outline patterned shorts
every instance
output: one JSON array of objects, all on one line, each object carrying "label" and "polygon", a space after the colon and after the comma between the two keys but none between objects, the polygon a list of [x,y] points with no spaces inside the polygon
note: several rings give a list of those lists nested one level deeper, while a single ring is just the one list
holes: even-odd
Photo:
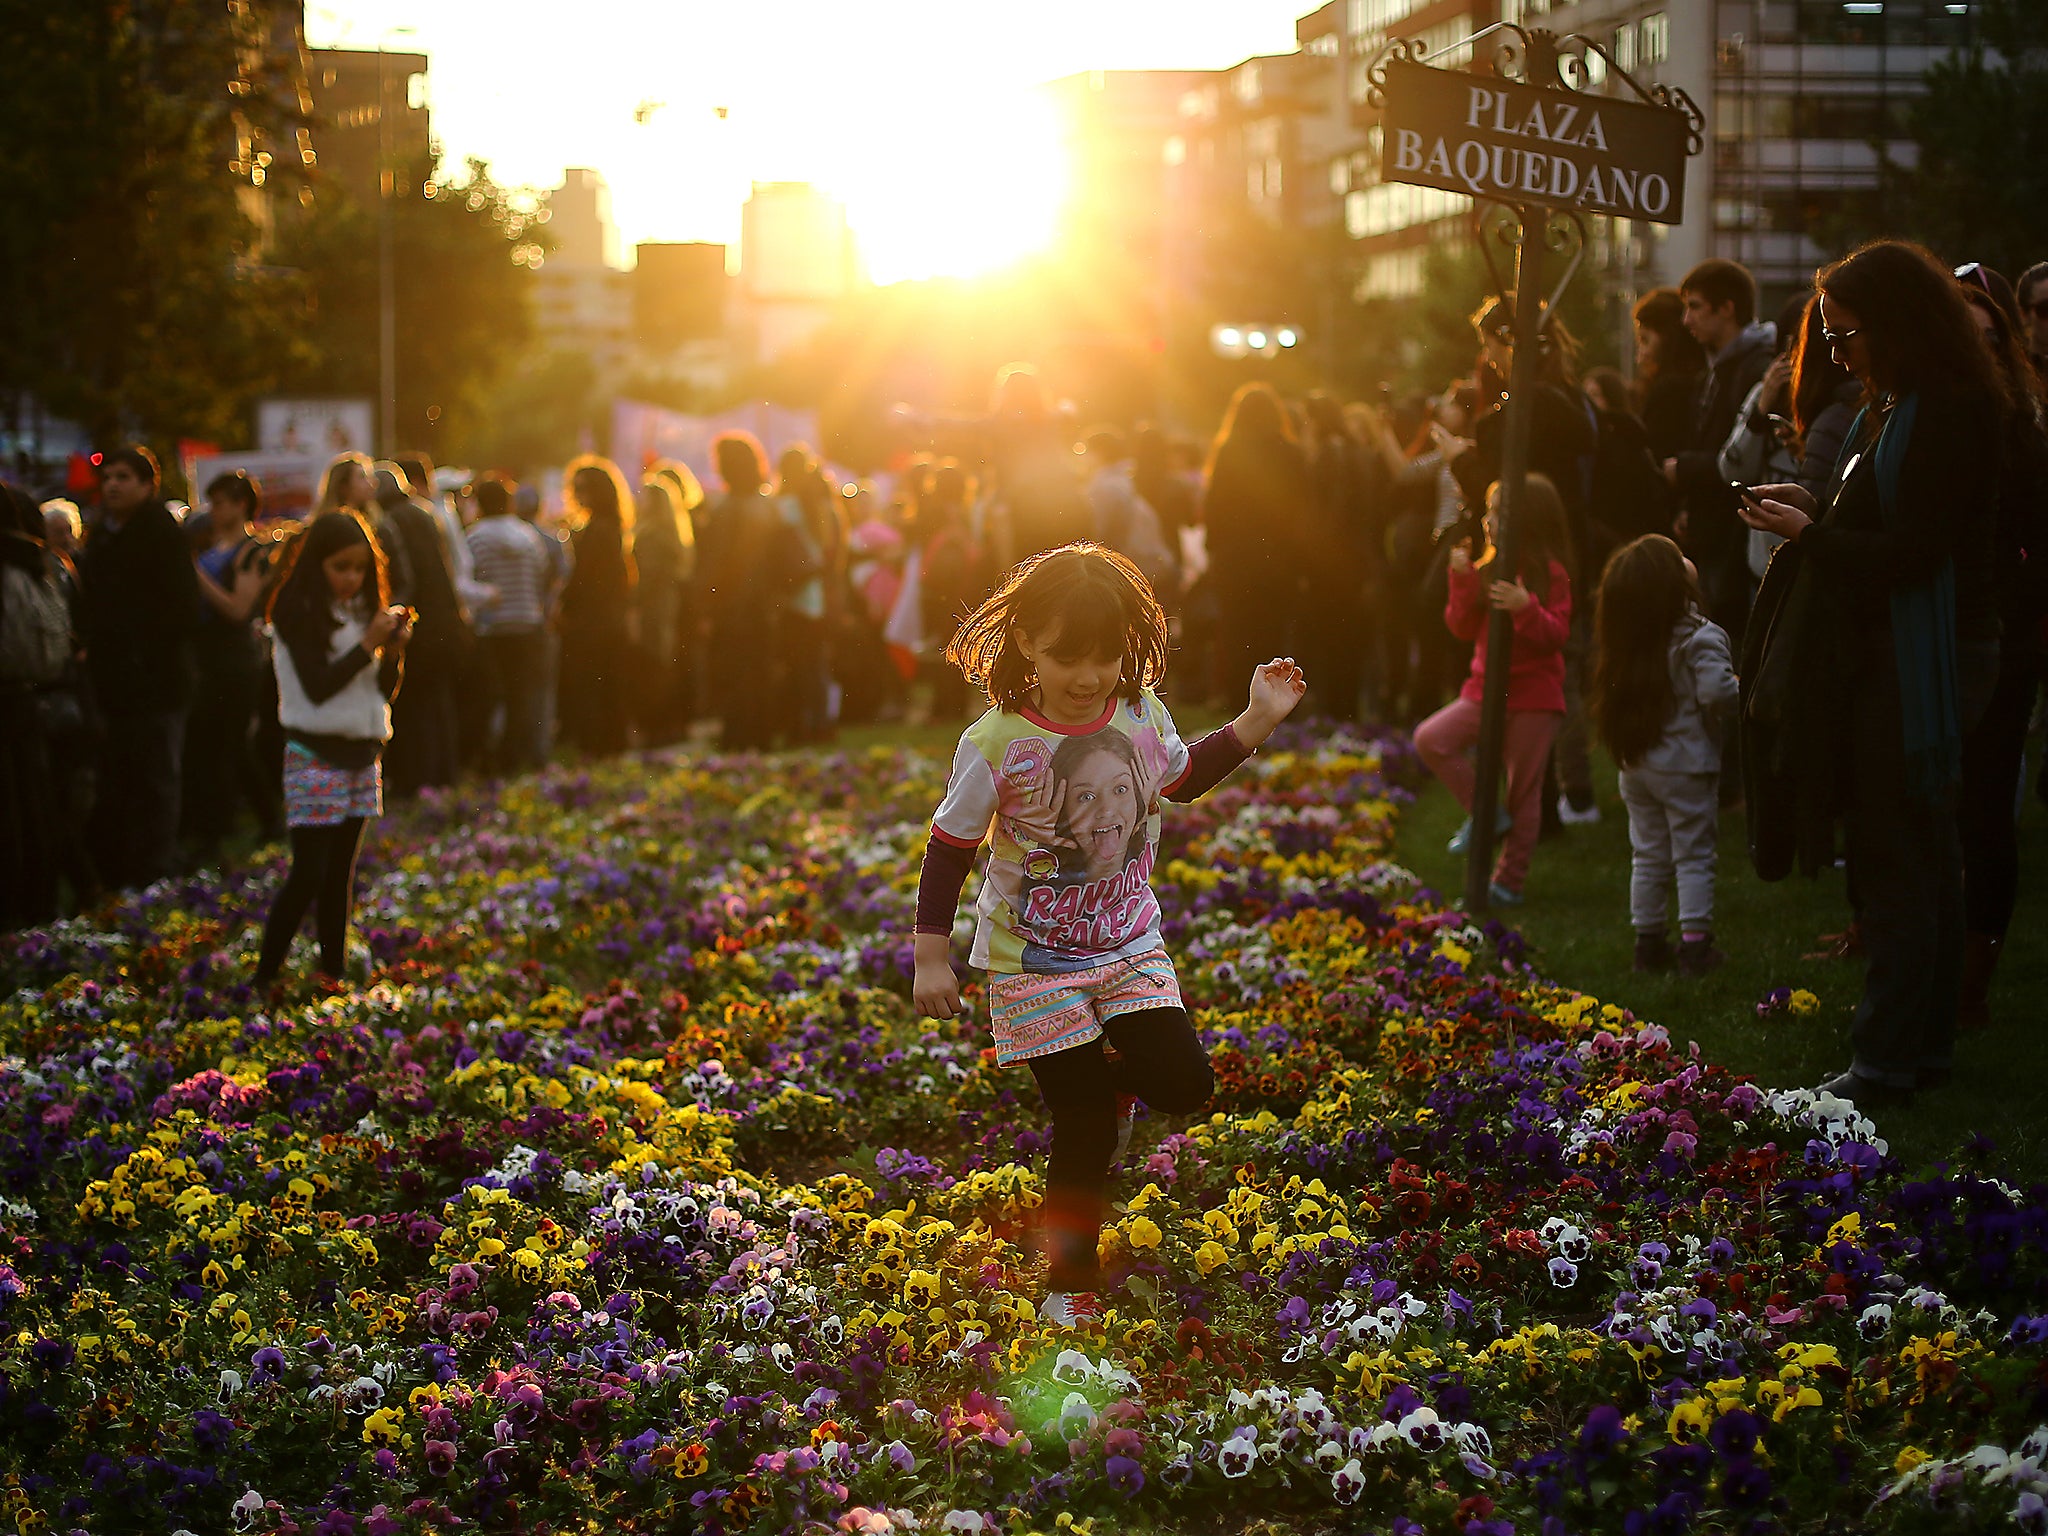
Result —
[{"label": "patterned shorts", "polygon": [[381,761],[374,761],[363,769],[346,769],[330,764],[300,742],[286,742],[283,781],[287,825],[293,827],[331,826],[353,817],[376,818],[382,814]]},{"label": "patterned shorts", "polygon": [[1103,1036],[1102,1021],[1149,1009],[1183,1005],[1172,959],[1162,948],[1083,970],[1058,974],[1000,974],[989,976],[988,991],[998,1065],[1009,1065],[1091,1042]]}]

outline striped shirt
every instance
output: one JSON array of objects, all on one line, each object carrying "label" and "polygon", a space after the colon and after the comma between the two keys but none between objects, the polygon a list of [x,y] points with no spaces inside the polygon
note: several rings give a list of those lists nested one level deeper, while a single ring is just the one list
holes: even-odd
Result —
[{"label": "striped shirt", "polygon": [[475,581],[494,590],[494,596],[478,603],[473,617],[478,635],[532,632],[543,626],[552,565],[543,534],[517,516],[508,514],[481,519],[466,532]]}]

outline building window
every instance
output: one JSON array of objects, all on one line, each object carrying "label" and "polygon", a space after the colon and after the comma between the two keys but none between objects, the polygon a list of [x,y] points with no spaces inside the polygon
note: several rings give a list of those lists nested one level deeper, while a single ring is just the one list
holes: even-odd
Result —
[{"label": "building window", "polygon": [[1637,64],[1637,32],[1634,23],[1625,23],[1614,30],[1611,51],[1618,67],[1625,71],[1633,71]]},{"label": "building window", "polygon": [[1648,66],[1666,61],[1669,56],[1669,18],[1665,12],[1657,12],[1644,17],[1640,25],[1640,58],[1643,65]]},{"label": "building window", "polygon": [[1342,197],[1350,191],[1350,165],[1347,157],[1339,157],[1331,162],[1329,168],[1329,190],[1333,196]]},{"label": "building window", "polygon": [[1169,166],[1178,166],[1183,164],[1187,157],[1186,139],[1178,135],[1172,135],[1165,141],[1162,152],[1163,162]]},{"label": "building window", "polygon": [[1233,85],[1234,93],[1240,101],[1248,105],[1258,103],[1261,93],[1261,65],[1255,61],[1246,63],[1237,72]]}]

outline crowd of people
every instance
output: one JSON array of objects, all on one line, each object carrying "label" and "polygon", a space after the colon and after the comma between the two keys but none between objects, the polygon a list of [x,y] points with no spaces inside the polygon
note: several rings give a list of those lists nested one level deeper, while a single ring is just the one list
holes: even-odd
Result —
[{"label": "crowd of people", "polygon": [[1431,396],[1289,399],[1264,382],[1239,388],[1207,448],[1154,425],[1083,427],[1027,365],[1004,370],[986,416],[952,424],[953,454],[913,456],[885,476],[847,483],[801,445],[770,458],[741,432],[714,443],[714,488],[670,461],[627,473],[594,455],[566,467],[557,519],[537,487],[488,472],[444,493],[423,456],[335,458],[304,525],[266,520],[260,484],[224,474],[180,517],[146,448],[107,454],[94,507],[0,493],[0,926],[18,926],[214,859],[238,829],[295,844],[278,943],[315,907],[330,971],[362,821],[393,795],[536,766],[562,745],[591,756],[671,744],[698,730],[739,751],[824,741],[844,722],[967,715],[967,682],[944,658],[960,624],[1029,555],[1087,541],[1117,553],[1142,577],[1171,630],[1179,697],[1213,703],[1274,652],[1300,660],[1310,713],[1412,727],[1422,758],[1469,806],[1491,615],[1504,611],[1513,637],[1493,900],[1519,902],[1541,838],[1598,817],[1591,742],[1615,758],[1635,856],[1631,909],[1641,967],[1711,970],[1717,813],[1744,801],[1760,870],[1815,869],[1846,850],[1855,920],[1837,942],[1872,955],[1852,1076],[1895,1093],[1940,1080],[1954,1022],[1981,1022],[2018,882],[2012,811],[2036,697],[2048,567],[2041,370],[2048,347],[2048,263],[2012,283],[1976,262],[1950,269],[1917,247],[1884,241],[1844,258],[1768,320],[1747,270],[1712,259],[1636,303],[1634,376],[1588,368],[1561,317],[1543,315],[1512,569],[1494,541],[1516,341],[1509,293],[1478,306],[1471,368]]}]

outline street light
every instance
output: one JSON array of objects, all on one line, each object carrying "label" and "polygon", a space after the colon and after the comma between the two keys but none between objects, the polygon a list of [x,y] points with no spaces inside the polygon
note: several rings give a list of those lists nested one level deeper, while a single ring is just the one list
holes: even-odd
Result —
[{"label": "street light", "polygon": [[1215,325],[1210,331],[1211,350],[1220,357],[1238,359],[1253,355],[1270,358],[1300,346],[1305,338],[1303,332],[1295,325],[1282,325],[1237,323]]},{"label": "street light", "polygon": [[392,205],[398,188],[393,157],[388,71],[388,43],[392,36],[411,37],[416,29],[402,26],[389,28],[379,39],[378,96],[380,217],[379,222],[379,302],[380,452],[387,458],[397,454],[395,273]]}]

